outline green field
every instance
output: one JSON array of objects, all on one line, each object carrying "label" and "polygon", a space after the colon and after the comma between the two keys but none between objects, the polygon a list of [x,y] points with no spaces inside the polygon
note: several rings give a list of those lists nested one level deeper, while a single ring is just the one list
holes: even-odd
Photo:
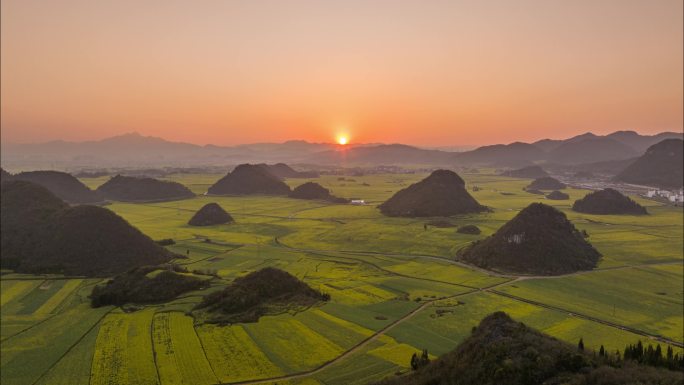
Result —
[{"label": "green field", "polygon": [[[623,349],[626,344],[651,338],[683,343],[684,270],[683,209],[637,198],[651,213],[647,216],[598,216],[570,212],[571,203],[588,191],[569,189],[570,201],[550,201],[522,190],[530,181],[483,174],[462,174],[469,188],[476,185],[481,189],[471,194],[493,212],[450,218],[456,225],[475,224],[484,232],[479,236],[457,234],[454,228],[423,227],[429,219],[386,218],[374,206],[426,174],[391,174],[348,177],[324,176],[315,180],[339,196],[366,199],[366,206],[339,205],[277,197],[209,197],[201,195],[187,200],[145,204],[115,203],[107,206],[154,239],[173,238],[177,243],[169,248],[188,257],[175,261],[189,268],[217,272],[220,277],[209,290],[215,290],[232,279],[267,266],[282,268],[332,297],[330,302],[306,310],[263,317],[256,323],[220,326],[199,323],[187,314],[207,291],[191,292],[171,302],[128,313],[113,307],[90,309],[87,298],[93,286],[103,280],[14,274],[5,271],[0,280],[1,340],[0,383],[9,384],[209,384],[264,380],[280,384],[362,384],[407,370],[411,354],[425,348],[435,357],[454,348],[485,315],[502,309],[512,317],[572,344],[582,337],[589,348]],[[557,278],[501,277],[455,263],[452,258],[459,248],[493,233],[521,209],[538,200],[563,210],[579,229],[588,231],[589,239],[604,256],[596,270]],[[186,225],[193,213],[208,202],[217,202],[237,220],[234,224],[197,228]],[[222,175],[170,175],[199,194]],[[104,182],[106,178],[84,179],[93,188]],[[292,187],[306,180],[287,180]]]}]

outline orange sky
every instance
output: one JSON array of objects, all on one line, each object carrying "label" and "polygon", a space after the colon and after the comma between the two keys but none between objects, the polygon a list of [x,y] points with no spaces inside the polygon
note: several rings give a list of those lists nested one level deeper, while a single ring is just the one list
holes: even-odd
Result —
[{"label": "orange sky", "polygon": [[667,130],[681,131],[683,123],[683,15],[682,0],[534,0],[441,0],[239,1],[70,1],[1,0],[1,125],[3,142],[96,139],[132,131],[168,139],[200,143],[229,144],[296,139],[331,142],[340,130],[346,130],[355,142],[397,142],[420,145],[467,145],[566,137],[588,131],[603,133],[630,128],[646,134]]}]

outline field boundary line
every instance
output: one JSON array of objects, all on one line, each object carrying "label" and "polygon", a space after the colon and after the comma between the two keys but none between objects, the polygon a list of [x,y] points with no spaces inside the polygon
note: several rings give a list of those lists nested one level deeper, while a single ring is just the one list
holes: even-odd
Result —
[{"label": "field boundary line", "polygon": [[484,291],[511,299],[551,310],[562,312],[574,317],[580,318],[605,325],[611,327],[626,331],[652,339],[660,342],[665,343],[679,347],[684,349],[684,343],[682,342],[676,341],[663,336],[649,333],[632,327],[623,325],[596,317],[591,316],[580,313],[555,306],[513,295],[500,291],[488,289],[484,289]]},{"label": "field boundary line", "polygon": [[411,318],[420,312],[434,304],[436,302],[477,293],[513,282],[516,280],[510,280],[490,285],[484,288],[475,288],[469,291],[439,298],[434,299],[425,302],[408,313],[392,322],[361,341],[344,352],[340,355],[328,361],[323,363],[317,367],[309,370],[276,377],[258,379],[232,382],[221,382],[216,385],[247,385],[267,383],[276,381],[296,379],[310,376],[317,373],[338,362],[343,360],[357,352],[367,345],[398,325]]},{"label": "field boundary line", "polygon": [[[275,240],[275,244],[287,249],[325,257],[344,259],[346,259],[369,265],[378,270],[386,273],[390,275],[413,279],[422,280],[432,282],[461,287],[469,289],[480,289],[476,287],[457,283],[426,278],[408,275],[392,271],[384,268],[374,263],[362,259],[345,256],[332,255],[327,253],[335,253],[339,251],[333,251],[309,249],[300,249],[283,244],[276,236]],[[350,253],[342,253],[345,254],[355,255]]]},{"label": "field boundary line", "polygon": [[153,355],[153,364],[154,364],[157,377],[157,384],[161,384],[161,378],[159,370],[157,363],[157,355],[155,346],[154,341],[154,327],[155,317],[157,313],[155,310],[152,315],[152,316],[149,327],[149,331],[151,347]]},{"label": "field boundary line", "polygon": [[[75,341],[61,356],[35,380],[32,384],[33,385],[37,384],[41,379],[57,365],[60,361],[84,339],[87,334],[91,332],[94,328],[100,324],[104,318],[116,308],[113,308],[102,314],[98,320]],[[92,377],[92,362],[90,371],[89,384]]]}]

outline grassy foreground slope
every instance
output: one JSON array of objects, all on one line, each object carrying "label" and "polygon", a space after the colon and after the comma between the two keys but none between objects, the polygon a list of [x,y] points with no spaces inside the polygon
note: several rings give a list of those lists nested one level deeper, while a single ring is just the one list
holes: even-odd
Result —
[{"label": "grassy foreground slope", "polygon": [[[469,191],[478,202],[492,208],[493,212],[452,217],[450,221],[457,225],[474,224],[483,230],[480,235],[457,234],[456,228],[423,227],[431,219],[384,218],[374,206],[426,174],[353,176],[349,177],[323,176],[312,180],[340,196],[366,199],[367,206],[341,205],[279,197],[197,197],[179,201],[147,204],[117,203],[107,206],[153,239],[172,238],[177,242],[168,249],[189,258],[175,261],[190,270],[201,270],[218,274],[207,289],[186,293],[171,302],[147,306],[130,314],[111,306],[91,310],[87,296],[97,280],[15,274],[7,271],[0,277],[1,383],[32,384],[86,384],[113,378],[129,383],[172,384],[181,380],[193,384],[226,383],[300,375],[277,380],[278,384],[363,384],[409,370],[410,356],[426,347],[433,357],[448,352],[465,339],[484,316],[500,309],[526,324],[574,345],[581,336],[590,350],[602,345],[614,351],[645,337],[619,328],[623,325],[674,341],[682,341],[682,209],[636,198],[651,213],[647,216],[589,215],[570,211],[570,204],[587,192],[568,188],[569,201],[549,201],[521,190],[531,181],[484,174],[461,174],[469,187],[478,186],[480,191]],[[454,252],[471,242],[490,235],[532,202],[543,202],[562,210],[579,230],[587,230],[590,242],[604,255],[596,271],[558,278],[521,280],[496,276],[453,263]],[[256,323],[225,326],[195,323],[187,314],[206,293],[221,289],[235,278],[268,266],[284,270],[331,297],[330,302],[301,311],[263,317]],[[197,228],[186,224],[193,214],[208,202],[217,202],[235,218],[235,223]],[[201,194],[222,175],[181,175],[171,177]],[[614,322],[614,326],[593,321],[583,316]],[[286,181],[292,188],[304,182],[299,179]]]}]

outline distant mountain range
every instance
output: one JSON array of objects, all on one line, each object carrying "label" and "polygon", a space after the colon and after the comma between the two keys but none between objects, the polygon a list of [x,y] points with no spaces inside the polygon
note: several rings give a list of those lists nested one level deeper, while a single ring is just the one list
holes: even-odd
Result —
[{"label": "distant mountain range", "polygon": [[563,140],[544,139],[533,143],[518,142],[485,146],[468,151],[456,152],[433,149],[425,149],[402,144],[351,144],[343,147],[332,143],[313,143],[297,140],[280,143],[261,143],[232,146],[199,145],[177,142],[131,133],[96,141],[74,142],[59,141],[31,144],[16,144],[2,143],[1,159],[3,167],[16,171],[26,169],[91,169],[101,167],[220,166],[244,163],[279,163],[325,165],[416,165],[449,166],[521,167],[535,163],[573,165],[596,162],[616,161],[635,158],[641,155],[652,145],[668,138],[682,138],[682,133],[666,132],[655,135],[641,135],[632,131],[620,131],[604,136],[587,133]]}]

